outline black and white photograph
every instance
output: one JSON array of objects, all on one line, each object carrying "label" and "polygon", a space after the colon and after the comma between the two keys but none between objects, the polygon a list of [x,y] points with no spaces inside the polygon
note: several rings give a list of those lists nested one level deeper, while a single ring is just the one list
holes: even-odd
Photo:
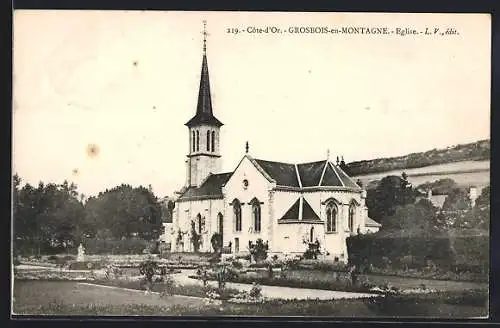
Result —
[{"label": "black and white photograph", "polygon": [[13,11],[12,185],[12,316],[135,316],[397,318],[474,319],[489,317],[490,195],[491,17],[486,14],[255,12],[72,10],[17,10]]}]

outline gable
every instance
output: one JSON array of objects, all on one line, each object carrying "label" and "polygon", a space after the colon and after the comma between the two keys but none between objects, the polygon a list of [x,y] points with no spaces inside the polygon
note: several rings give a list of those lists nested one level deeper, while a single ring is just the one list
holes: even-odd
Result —
[{"label": "gable", "polygon": [[305,222],[303,223],[316,222],[320,222],[321,220],[304,197],[300,196],[286,212],[278,221],[278,223],[287,223],[289,222],[298,223]]}]

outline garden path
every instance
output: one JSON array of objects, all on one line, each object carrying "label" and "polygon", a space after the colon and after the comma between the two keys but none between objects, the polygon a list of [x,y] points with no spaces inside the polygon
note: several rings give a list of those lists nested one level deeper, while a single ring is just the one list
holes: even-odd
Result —
[{"label": "garden path", "polygon": [[[312,289],[274,286],[266,286],[262,285],[262,295],[267,298],[276,299],[297,299],[301,300],[308,299],[314,299],[327,300],[336,299],[359,298],[363,298],[376,296],[376,294],[343,292],[339,291]],[[204,285],[200,280],[190,278],[187,276],[195,274],[195,270],[183,270],[181,273],[173,274],[172,277],[179,285]],[[245,291],[250,291],[252,287],[252,284],[232,283],[228,282],[225,287]],[[216,286],[217,282],[209,281],[210,285]]]}]

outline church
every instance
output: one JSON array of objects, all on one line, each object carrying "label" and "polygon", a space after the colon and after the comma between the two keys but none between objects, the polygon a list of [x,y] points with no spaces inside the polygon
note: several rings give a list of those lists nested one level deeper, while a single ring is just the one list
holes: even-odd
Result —
[{"label": "church", "polygon": [[185,124],[189,132],[189,151],[186,162],[186,184],[177,194],[170,228],[165,231],[171,243],[171,252],[212,252],[211,238],[216,233],[221,234],[224,252],[239,255],[249,254],[249,243],[261,239],[269,245],[268,255],[302,255],[309,244],[318,241],[326,259],[347,260],[346,238],[352,234],[377,232],[381,225],[367,217],[366,192],[346,174],[338,160],[334,163],[327,158],[310,163],[294,163],[276,162],[255,158],[250,154],[248,143],[244,154],[232,172],[221,172],[220,133],[223,123],[215,117],[212,106],[208,64],[206,52],[206,32],[204,32],[202,63],[196,114]]}]

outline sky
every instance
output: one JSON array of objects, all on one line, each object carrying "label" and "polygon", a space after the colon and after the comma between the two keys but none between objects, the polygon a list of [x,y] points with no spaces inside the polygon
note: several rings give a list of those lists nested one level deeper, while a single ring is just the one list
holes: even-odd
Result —
[{"label": "sky", "polygon": [[[203,20],[207,20],[207,51],[214,115],[224,123],[221,132],[221,150],[224,172],[233,171],[245,152],[245,142],[249,141],[250,153],[255,158],[293,163],[321,160],[342,155],[347,162],[400,155],[490,138],[490,16],[480,14],[403,14],[191,12],[103,11],[37,11],[15,10],[13,22],[13,169],[25,181],[35,185],[39,181],[60,183],[66,179],[77,184],[78,190],[88,196],[123,183],[146,186],[151,184],[157,196],[169,196],[185,182],[185,163],[190,135],[185,124],[195,113],[202,58]],[[351,26],[426,29],[454,27],[460,34],[451,36],[385,35],[227,33],[228,29],[273,26],[283,29],[296,26]]]}]

